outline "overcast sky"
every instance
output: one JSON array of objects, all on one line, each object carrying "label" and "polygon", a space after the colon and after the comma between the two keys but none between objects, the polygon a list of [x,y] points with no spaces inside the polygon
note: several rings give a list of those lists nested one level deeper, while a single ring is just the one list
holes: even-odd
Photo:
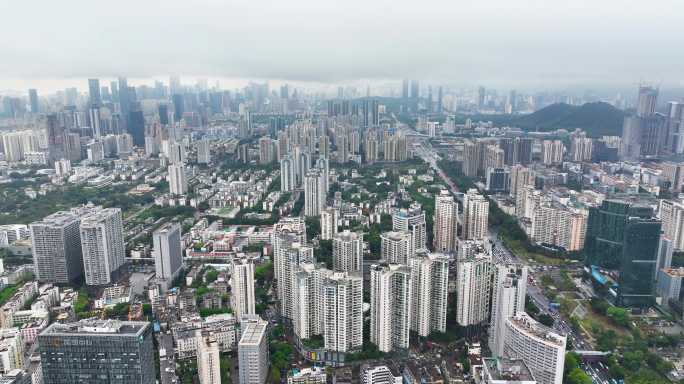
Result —
[{"label": "overcast sky", "polygon": [[101,1],[95,0],[0,0],[0,90],[34,87],[48,91],[71,84],[84,88],[84,78],[125,75],[131,78],[166,77],[172,73],[195,77],[245,79],[279,79],[298,82],[341,83],[362,79],[372,80],[411,78],[467,85],[482,84],[494,87],[531,87],[625,85],[648,81],[677,86],[684,85],[684,0],[543,0],[411,0],[328,0],[134,0]]}]

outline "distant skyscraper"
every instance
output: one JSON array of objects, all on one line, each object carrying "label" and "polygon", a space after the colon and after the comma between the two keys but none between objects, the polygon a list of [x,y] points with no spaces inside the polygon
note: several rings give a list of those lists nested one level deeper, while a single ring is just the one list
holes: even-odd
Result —
[{"label": "distant skyscraper", "polygon": [[[127,125],[131,119],[130,115],[129,117],[131,103],[132,101],[131,97],[127,83],[127,79],[124,77],[118,77],[118,89],[120,109],[122,121],[124,126],[128,126]],[[132,134],[135,139],[135,135],[129,130],[128,132]],[[144,141],[142,145],[137,144],[135,145],[144,146]]]},{"label": "distant skyscraper", "polygon": [[174,121],[176,122],[180,122],[183,116],[185,106],[184,105],[184,98],[182,94],[175,94],[172,96],[172,100],[174,109]]},{"label": "distant skyscraper", "polygon": [[102,105],[101,92],[99,83],[99,79],[88,79],[89,91],[89,103],[91,107],[98,107]]},{"label": "distant skyscraper", "polygon": [[66,157],[67,154],[66,149],[66,134],[64,125],[59,120],[57,114],[49,114],[47,117],[47,142],[49,155],[49,159],[52,165],[56,161]]},{"label": "distant skyscraper", "polygon": [[153,251],[155,262],[156,277],[162,282],[163,288],[168,288],[173,280],[177,277],[183,266],[183,261],[181,245],[181,228],[179,224],[174,222],[167,222],[153,233]]},{"label": "distant skyscraper", "polygon": [[407,100],[409,97],[409,81],[408,79],[404,79],[402,83],[402,98],[403,100]]},{"label": "distant skyscraper", "polygon": [[128,112],[128,119],[127,132],[132,136],[133,140],[133,144],[137,147],[144,148],[145,144],[145,120],[142,109]]},{"label": "distant skyscraper", "polygon": [[197,162],[201,164],[209,164],[211,161],[210,141],[206,139],[198,141],[196,146],[197,148]]},{"label": "distant skyscraper", "polygon": [[658,89],[648,86],[640,86],[639,91],[636,112],[637,117],[648,117],[654,115],[656,110],[658,94]]},{"label": "distant skyscraper", "polygon": [[241,324],[242,329],[241,336],[238,344],[239,384],[264,384],[268,375],[269,367],[268,337],[267,334],[268,322],[262,320],[258,318],[254,320],[242,321]]},{"label": "distant skyscraper", "polygon": [[296,167],[295,161],[289,155],[280,160],[281,172],[280,176],[281,188],[281,192],[288,192],[292,191],[297,188],[295,167]]},{"label": "distant skyscraper", "polygon": [[370,341],[376,345],[381,352],[389,352],[399,349],[407,349],[409,345],[411,286],[411,271],[407,266],[395,264],[386,265],[376,264],[370,266],[371,281]]},{"label": "distant skyscraper", "polygon": [[235,257],[232,262],[231,287],[231,302],[234,314],[239,320],[244,314],[255,315],[254,266],[253,261],[245,257]]},{"label": "distant skyscraper", "polygon": [[478,109],[482,110],[485,106],[485,96],[486,98],[485,88],[481,86],[478,89],[478,97],[477,101]]},{"label": "distant skyscraper", "polygon": [[163,125],[168,125],[170,121],[169,116],[169,105],[165,103],[161,103],[158,105],[159,123]]},{"label": "distant skyscraper", "polygon": [[526,266],[518,265],[497,265],[494,270],[494,276],[492,294],[492,302],[491,319],[489,331],[489,347],[494,357],[499,357],[503,356],[504,350],[504,344],[505,322],[509,318],[524,310],[528,271]]},{"label": "distant skyscraper", "polygon": [[61,211],[48,216],[39,221],[30,224],[34,269],[39,281],[65,284],[73,282],[83,274],[83,263],[80,234],[80,219],[77,214],[66,211]]},{"label": "distant skyscraper", "polygon": [[80,234],[86,285],[104,285],[112,283],[112,276],[125,262],[125,246],[121,208],[107,208],[105,209],[98,209],[82,217],[80,225]]},{"label": "distant skyscraper", "polygon": [[[152,328],[151,323],[113,320],[82,320],[77,323],[53,323],[37,337],[44,384],[102,383],[127,383],[152,384],[156,382]],[[79,364],[66,364],[67,360]]]},{"label": "distant skyscraper", "polygon": [[434,235],[433,243],[435,252],[446,253],[455,252],[455,243],[456,239],[458,218],[457,219],[458,207],[452,196],[444,189],[440,194],[435,196],[435,206],[434,227],[433,231]]},{"label": "distant skyscraper", "polygon": [[418,99],[420,96],[420,88],[419,81],[417,80],[412,80],[410,85],[411,87],[411,93],[410,97],[413,99]]},{"label": "distant skyscraper", "polygon": [[410,258],[409,265],[411,269],[412,280],[411,296],[411,328],[421,336],[427,337],[433,332],[446,332],[448,277],[448,256],[443,254],[429,253],[425,250],[421,250]]},{"label": "distant skyscraper", "polygon": [[35,114],[40,112],[39,111],[39,101],[37,91],[36,89],[29,89],[28,93],[29,95],[29,99],[31,110],[31,112]]},{"label": "distant skyscraper", "polygon": [[169,190],[171,194],[176,195],[183,195],[187,193],[187,179],[185,173],[185,168],[183,164],[175,164],[169,165],[168,169],[169,177]]},{"label": "distant skyscraper", "polygon": [[333,266],[335,271],[352,273],[353,272],[362,272],[363,266],[363,233],[351,232],[347,230],[337,233],[333,238]]},{"label": "distant skyscraper", "polygon": [[326,193],[325,188],[326,184],[324,176],[319,170],[310,170],[306,175],[304,184],[305,202],[305,216],[318,216],[324,208],[326,204]]}]

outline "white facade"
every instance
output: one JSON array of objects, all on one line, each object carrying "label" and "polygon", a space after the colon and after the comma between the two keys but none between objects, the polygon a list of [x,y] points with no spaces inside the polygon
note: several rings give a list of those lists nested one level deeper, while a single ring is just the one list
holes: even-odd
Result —
[{"label": "white facade", "polygon": [[334,236],[333,241],[333,270],[340,272],[362,272],[363,264],[363,233],[351,232],[346,230]]},{"label": "white facade", "polygon": [[412,255],[412,235],[408,232],[403,232],[392,231],[388,232],[381,233],[381,259],[391,264],[400,264],[407,265],[409,259]]},{"label": "white facade", "polygon": [[494,271],[494,279],[492,293],[492,303],[491,320],[489,334],[489,347],[494,357],[503,356],[503,342],[505,329],[504,325],[507,319],[524,310],[528,271],[526,266],[518,265],[497,265]]},{"label": "white facade", "polygon": [[219,347],[217,341],[207,337],[199,337],[197,352],[197,368],[200,384],[221,384],[220,358]]},{"label": "white facade", "polygon": [[490,302],[491,281],[493,266],[491,254],[482,252],[477,252],[476,254],[463,258],[459,257],[457,267],[457,323],[462,326],[480,325],[488,319]]},{"label": "white facade", "polygon": [[210,141],[208,140],[199,140],[196,145],[197,153],[197,162],[201,164],[208,164],[211,162]]},{"label": "white facade", "polygon": [[475,189],[470,189],[464,196],[463,228],[462,235],[464,239],[471,240],[482,240],[487,238],[488,234],[488,225],[489,203],[484,196],[480,195]]},{"label": "white facade", "polygon": [[169,180],[169,190],[171,194],[176,195],[183,195],[187,193],[187,182],[184,165],[181,163],[173,164],[168,166]]},{"label": "white facade", "polygon": [[321,240],[332,240],[333,238],[338,232],[339,210],[335,208],[331,207],[326,207],[321,213],[320,219],[321,231]]},{"label": "white facade", "polygon": [[458,218],[458,207],[452,196],[447,191],[443,190],[440,194],[435,196],[435,209],[433,235],[434,233],[433,243],[435,252],[446,253],[450,253],[455,251],[455,246]]},{"label": "white facade", "polygon": [[105,285],[112,283],[112,274],[120,268],[125,262],[125,246],[122,215],[120,208],[108,208],[97,210],[82,218],[80,226],[80,234],[86,285]]},{"label": "white facade", "polygon": [[318,216],[325,207],[327,194],[326,191],[326,181],[324,176],[320,170],[310,170],[306,175],[304,182],[305,204],[304,208],[306,216]]},{"label": "white facade", "polygon": [[411,270],[404,265],[394,264],[387,265],[375,264],[370,267],[371,281],[371,291],[370,340],[383,352],[388,352],[398,349],[406,349],[409,345],[411,286]]},{"label": "white facade", "polygon": [[341,273],[337,272],[327,277],[322,281],[321,301],[322,307],[321,314],[323,321],[324,346],[326,350],[342,352],[348,352],[361,349],[363,342],[363,276],[359,273]]},{"label": "white facade", "polygon": [[566,336],[562,336],[556,333],[551,329],[537,322],[524,312],[520,312],[514,316],[508,319],[504,325],[505,329],[504,338],[504,357],[522,359],[527,365],[539,384],[562,384],[565,354],[566,350]]},{"label": "white facade", "polygon": [[448,287],[448,256],[443,254],[429,253],[425,251],[420,251],[410,259],[412,288],[411,289],[411,329],[421,336],[429,336],[433,331],[440,332],[446,332],[447,303]]},{"label": "white facade", "polygon": [[405,231],[411,233],[413,253],[417,250],[422,249],[427,249],[427,234],[425,213],[418,204],[414,203],[409,209],[402,209],[395,212],[393,216],[393,231]]},{"label": "white facade", "polygon": [[297,187],[295,168],[295,163],[291,156],[287,155],[280,162],[281,174],[280,172],[281,190],[283,192],[289,192],[295,190]]},{"label": "white facade", "polygon": [[239,384],[264,384],[268,375],[269,363],[268,341],[267,332],[268,322],[259,319],[250,320],[241,322],[242,330],[242,334],[238,346],[239,378]]},{"label": "white facade", "polygon": [[169,283],[170,284],[176,277],[180,271],[183,265],[182,251],[181,246],[181,228],[179,224],[174,222],[170,222],[165,224],[153,233],[153,251],[155,262],[156,277]]},{"label": "white facade", "polygon": [[245,257],[234,257],[232,263],[232,271],[230,283],[231,285],[231,304],[233,312],[238,319],[247,314],[255,314],[255,288],[254,275],[255,271],[253,261]]}]

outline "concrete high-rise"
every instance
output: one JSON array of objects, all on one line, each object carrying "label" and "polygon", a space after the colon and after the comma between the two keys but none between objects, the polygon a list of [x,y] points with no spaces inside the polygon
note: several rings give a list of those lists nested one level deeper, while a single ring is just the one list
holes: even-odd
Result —
[{"label": "concrete high-rise", "polygon": [[210,141],[205,139],[196,142],[197,156],[197,162],[201,164],[210,164],[211,160]]},{"label": "concrete high-rise", "polygon": [[38,280],[42,282],[63,283],[71,283],[78,279],[83,273],[83,262],[80,231],[80,219],[78,215],[72,212],[62,211],[50,215],[29,225],[31,235],[34,269]]},{"label": "concrete high-rise", "polygon": [[506,320],[525,309],[525,298],[526,292],[528,271],[526,266],[509,264],[510,265],[497,265],[494,270],[494,276],[492,294],[492,305],[488,344],[493,356],[498,357],[503,356],[504,350],[504,333],[505,329],[504,325]]},{"label": "concrete high-rise", "polygon": [[504,356],[509,358],[522,359],[528,366],[539,384],[562,384],[567,337],[558,334],[553,330],[537,322],[524,312],[519,312],[514,316],[507,319],[504,325]]},{"label": "concrete high-rise", "polygon": [[339,210],[333,207],[326,207],[321,213],[320,219],[321,231],[321,240],[332,240],[338,232]]},{"label": "concrete high-rise", "polygon": [[76,323],[53,323],[37,336],[44,384],[62,384],[85,383],[99,384],[124,383],[154,384],[156,380],[152,327],[149,322],[142,322],[107,320],[82,320]]},{"label": "concrete high-rise", "polygon": [[410,260],[412,286],[411,291],[411,329],[421,336],[427,337],[433,332],[446,332],[448,281],[448,256],[443,254],[429,253],[424,250],[419,250]]},{"label": "concrete high-rise", "polygon": [[105,209],[98,209],[81,218],[80,229],[80,238],[84,267],[86,285],[106,285],[112,283],[112,276],[125,262],[125,244],[123,230],[123,222],[121,208],[107,208]]},{"label": "concrete high-rise", "polygon": [[363,343],[363,278],[361,273],[342,273],[336,272],[323,279],[321,286],[321,312],[324,341],[324,348],[329,351],[346,352],[360,350]]},{"label": "concrete high-rise", "polygon": [[488,225],[489,203],[486,198],[478,193],[476,189],[471,189],[464,195],[463,202],[463,224],[462,237],[467,240],[479,240],[486,239],[488,235]]},{"label": "concrete high-rise", "polygon": [[305,206],[305,216],[318,216],[325,207],[326,203],[326,197],[327,197],[325,188],[327,183],[324,176],[320,170],[310,170],[306,175],[304,182]]},{"label": "concrete high-rise", "polygon": [[292,191],[297,188],[297,184],[295,168],[296,166],[294,161],[291,156],[288,155],[281,159],[280,164],[281,172],[280,176],[281,186],[281,192],[288,192]]},{"label": "concrete high-rise", "polygon": [[457,263],[457,301],[456,320],[459,325],[464,327],[481,325],[488,319],[490,306],[491,284],[493,269],[491,253],[478,251],[474,254],[463,257],[459,257]]},{"label": "concrete high-rise", "polygon": [[239,384],[264,384],[268,375],[269,365],[268,338],[267,334],[268,322],[264,321],[258,318],[241,321],[242,333],[238,345]]},{"label": "concrete high-rise", "polygon": [[29,95],[29,100],[31,111],[31,112],[35,114],[39,113],[39,101],[37,91],[36,89],[29,89],[28,93]]},{"label": "concrete high-rise", "polygon": [[446,190],[442,190],[439,194],[435,196],[435,208],[433,233],[434,237],[433,241],[433,245],[435,252],[444,253],[450,253],[455,251],[458,217],[458,207],[453,197]]},{"label": "concrete high-rise", "polygon": [[197,343],[197,372],[200,384],[221,384],[220,356],[219,345],[216,340],[208,336],[199,336]]},{"label": "concrete high-rise", "polygon": [[363,232],[351,232],[347,230],[337,233],[333,238],[333,270],[340,272],[362,272],[363,264]]},{"label": "concrete high-rise", "polygon": [[400,349],[407,349],[409,345],[411,286],[411,271],[407,266],[398,264],[373,264],[370,268],[371,281],[370,288],[371,305],[370,312],[370,341],[376,345],[381,352],[389,352]]},{"label": "concrete high-rise", "polygon": [[327,276],[331,275],[333,272],[325,268],[323,264],[316,264],[311,261],[299,263],[298,270],[293,276],[292,289],[292,322],[294,334],[301,340],[305,340],[310,338],[315,335],[323,335],[322,303],[322,280]]},{"label": "concrete high-rise", "polygon": [[414,202],[408,209],[402,209],[395,211],[392,218],[393,226],[393,231],[405,231],[411,233],[413,253],[420,249],[427,249],[427,232],[425,214],[420,205]]},{"label": "concrete high-rise", "polygon": [[183,195],[187,193],[187,180],[185,172],[185,168],[183,164],[172,164],[168,166],[169,180],[169,192],[174,195]]},{"label": "concrete high-rise", "polygon": [[251,315],[255,313],[255,298],[254,265],[252,260],[246,257],[234,257],[232,263],[232,270],[230,283],[231,285],[231,304],[233,312],[238,319],[247,314]]},{"label": "concrete high-rise", "polygon": [[99,83],[99,79],[88,79],[89,95],[89,102],[90,106],[98,107],[102,105],[101,92]]},{"label": "concrete high-rise", "polygon": [[286,305],[286,295],[285,289],[288,283],[286,275],[290,268],[286,266],[286,262],[289,263],[289,254],[293,252],[293,248],[298,249],[306,240],[306,228],[304,220],[300,217],[286,217],[281,219],[273,227],[271,244],[273,244],[274,276],[277,283],[277,296],[280,301],[280,305],[281,313],[284,313]]},{"label": "concrete high-rise", "polygon": [[181,228],[179,223],[175,222],[168,222],[164,224],[153,233],[153,251],[155,262],[155,267],[156,277],[160,282],[164,289],[168,289],[173,280],[177,277],[183,266],[183,261],[181,245]]},{"label": "concrete high-rise", "polygon": [[562,163],[564,150],[564,146],[561,140],[542,140],[542,163],[547,165],[558,164]]},{"label": "concrete high-rise", "polygon": [[413,256],[412,238],[411,233],[407,232],[393,231],[388,232],[381,233],[381,259],[391,264],[397,264],[408,265],[409,258]]}]

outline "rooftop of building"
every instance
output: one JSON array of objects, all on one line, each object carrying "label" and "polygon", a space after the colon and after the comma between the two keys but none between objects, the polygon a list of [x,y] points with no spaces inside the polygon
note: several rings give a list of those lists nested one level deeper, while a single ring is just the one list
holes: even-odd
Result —
[{"label": "rooftop of building", "polygon": [[493,380],[522,381],[533,381],[535,380],[531,371],[522,359],[496,358],[483,358],[483,365],[485,366],[490,378]]},{"label": "rooftop of building", "polygon": [[677,268],[663,268],[662,271],[667,275],[671,277],[683,277],[684,279],[684,267],[681,267]]},{"label": "rooftop of building", "polygon": [[58,323],[54,323],[44,330],[40,336],[136,336],[140,336],[149,326],[150,322],[107,320],[82,320],[78,322],[62,324]]},{"label": "rooftop of building", "polygon": [[559,346],[564,346],[566,337],[557,333],[552,329],[540,323],[535,320],[525,312],[520,312],[508,320],[519,329],[524,331],[529,335],[539,340]]},{"label": "rooftop of building", "polygon": [[268,324],[267,322],[259,319],[252,320],[244,321],[241,323],[242,327],[242,335],[239,344],[242,345],[256,345],[260,344],[261,340],[265,337]]}]

